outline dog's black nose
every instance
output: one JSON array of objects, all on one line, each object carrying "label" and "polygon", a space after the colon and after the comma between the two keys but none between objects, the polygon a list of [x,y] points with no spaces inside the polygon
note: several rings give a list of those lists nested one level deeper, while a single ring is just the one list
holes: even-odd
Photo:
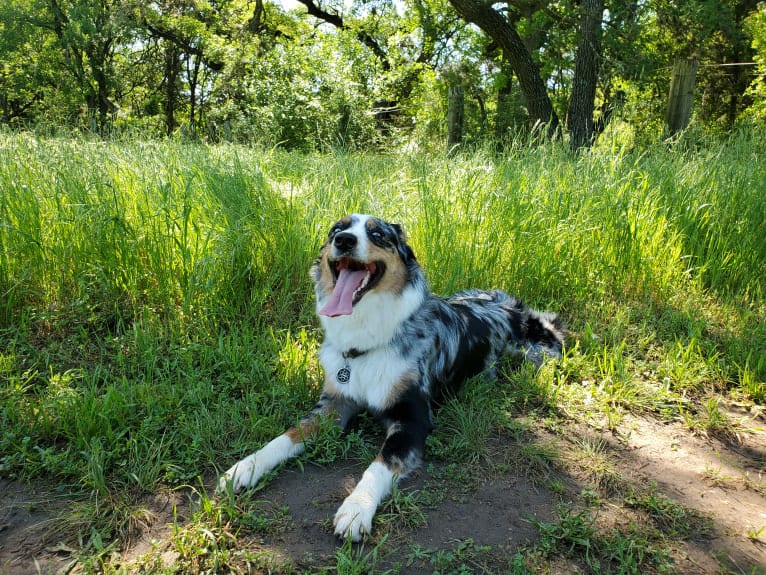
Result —
[{"label": "dog's black nose", "polygon": [[357,242],[357,238],[354,234],[347,232],[340,232],[335,236],[333,241],[335,247],[339,250],[344,252],[352,250],[356,246]]}]

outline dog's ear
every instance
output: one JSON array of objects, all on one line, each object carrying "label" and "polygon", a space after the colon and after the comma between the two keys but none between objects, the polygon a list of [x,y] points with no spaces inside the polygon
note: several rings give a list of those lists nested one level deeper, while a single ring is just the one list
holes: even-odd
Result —
[{"label": "dog's ear", "polygon": [[408,263],[416,260],[415,254],[406,241],[406,236],[402,227],[400,224],[390,224],[396,234],[397,238],[397,250],[404,263]]}]

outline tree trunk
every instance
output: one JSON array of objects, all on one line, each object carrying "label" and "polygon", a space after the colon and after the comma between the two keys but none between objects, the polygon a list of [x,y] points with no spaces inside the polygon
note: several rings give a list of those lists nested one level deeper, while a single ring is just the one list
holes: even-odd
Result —
[{"label": "tree trunk", "polygon": [[464,88],[461,86],[452,86],[448,88],[448,147],[450,150],[453,146],[458,145],[462,142],[462,134],[464,111]]},{"label": "tree trunk", "polygon": [[164,110],[167,136],[171,136],[177,127],[175,113],[177,94],[177,86],[180,75],[180,63],[178,51],[174,43],[166,40],[165,53],[165,93]]},{"label": "tree trunk", "polygon": [[189,55],[187,61],[187,73],[189,89],[189,117],[188,121],[189,137],[196,140],[198,133],[197,118],[198,96],[197,91],[199,84],[199,75],[201,64],[201,58]]},{"label": "tree trunk", "polygon": [[580,28],[580,34],[575,61],[575,70],[567,120],[568,130],[570,134],[570,145],[573,150],[592,145],[594,137],[594,127],[593,116],[599,68],[601,33],[604,8],[604,0],[583,0],[581,6],[582,12]]},{"label": "tree trunk", "polygon": [[686,128],[689,122],[692,108],[698,62],[696,58],[677,61],[674,65],[669,94],[668,106],[665,119],[666,136],[671,137]]},{"label": "tree trunk", "polygon": [[549,136],[556,135],[559,125],[559,119],[554,110],[538,68],[515,28],[504,16],[493,8],[491,4],[478,0],[449,0],[462,19],[478,26],[502,48],[504,55],[518,79],[520,88],[524,96],[529,113],[533,121],[545,125]]},{"label": "tree trunk", "polygon": [[500,146],[504,145],[507,138],[512,123],[511,118],[512,92],[513,85],[510,77],[498,90],[497,95],[495,133],[495,139]]},{"label": "tree trunk", "polygon": [[105,135],[105,131],[113,119],[117,106],[110,100],[110,89],[109,74],[105,69],[107,65],[104,61],[101,62],[94,62],[93,70],[93,74],[97,87],[98,125],[99,134]]}]

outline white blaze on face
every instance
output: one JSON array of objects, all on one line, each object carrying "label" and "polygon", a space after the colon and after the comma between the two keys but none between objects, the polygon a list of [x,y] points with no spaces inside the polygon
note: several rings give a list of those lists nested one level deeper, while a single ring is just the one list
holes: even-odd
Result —
[{"label": "white blaze on face", "polygon": [[372,217],[372,216],[360,214],[352,214],[351,217],[353,224],[343,232],[354,234],[357,239],[357,244],[354,255],[355,259],[362,261],[367,261],[369,254],[369,241],[367,235],[367,223]]},{"label": "white blaze on face", "polygon": [[[354,296],[367,285],[376,269],[375,265],[370,261],[367,269],[349,268],[346,261],[340,260],[337,265],[337,276],[331,297],[318,314],[330,317],[336,317],[344,315],[350,315],[353,311]],[[353,234],[356,238],[357,242],[352,252],[348,254],[339,253],[334,246],[330,247],[333,258],[341,257],[345,255],[352,257],[355,261],[367,263],[369,253],[369,246],[366,223],[371,216],[352,214],[352,225],[339,233]]]}]

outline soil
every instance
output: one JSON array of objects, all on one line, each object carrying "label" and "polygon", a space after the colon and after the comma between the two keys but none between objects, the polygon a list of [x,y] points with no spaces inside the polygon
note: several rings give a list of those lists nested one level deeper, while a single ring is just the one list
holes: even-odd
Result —
[{"label": "soil", "polygon": [[[616,432],[598,433],[574,423],[554,435],[542,430],[527,439],[553,445],[560,453],[575,453],[573,446],[587,438],[598,440],[614,464],[622,484],[638,489],[652,488],[699,514],[707,528],[699,534],[676,539],[673,543],[674,574],[766,573],[766,418],[763,413],[731,413],[742,421],[741,433],[721,439],[693,435],[685,425],[642,417],[626,417]],[[537,481],[511,464],[477,474],[472,484],[450,479],[455,467],[443,461],[426,463],[422,471],[400,485],[405,492],[439,493],[423,510],[425,515],[416,521],[400,510],[383,507],[380,513],[387,514],[389,538],[378,568],[391,568],[404,575],[434,572],[434,554],[457,549],[470,539],[474,567],[481,573],[508,572],[508,557],[537,543],[539,535],[534,521],[552,521],[561,502],[581,503],[583,490],[593,489],[594,479],[571,462],[556,466],[555,480]],[[290,558],[298,573],[308,566],[334,565],[339,543],[332,533],[331,520],[337,506],[364,467],[347,462],[325,467],[310,465],[286,467],[253,497],[272,520],[269,530],[240,543]],[[0,575],[79,572],[75,551],[62,530],[53,529],[67,502],[41,487],[0,480]],[[188,497],[178,493],[158,496],[146,503],[151,512],[142,534],[122,548],[120,561],[130,563],[150,551],[161,554],[163,563],[171,565],[177,556],[167,543],[174,521],[184,522],[183,513],[174,515],[173,507],[188,514]],[[599,511],[599,523],[620,525],[625,507],[609,504],[606,495]],[[550,573],[584,573],[583,566],[563,555],[547,565]],[[513,459],[512,448],[500,456]]]}]

